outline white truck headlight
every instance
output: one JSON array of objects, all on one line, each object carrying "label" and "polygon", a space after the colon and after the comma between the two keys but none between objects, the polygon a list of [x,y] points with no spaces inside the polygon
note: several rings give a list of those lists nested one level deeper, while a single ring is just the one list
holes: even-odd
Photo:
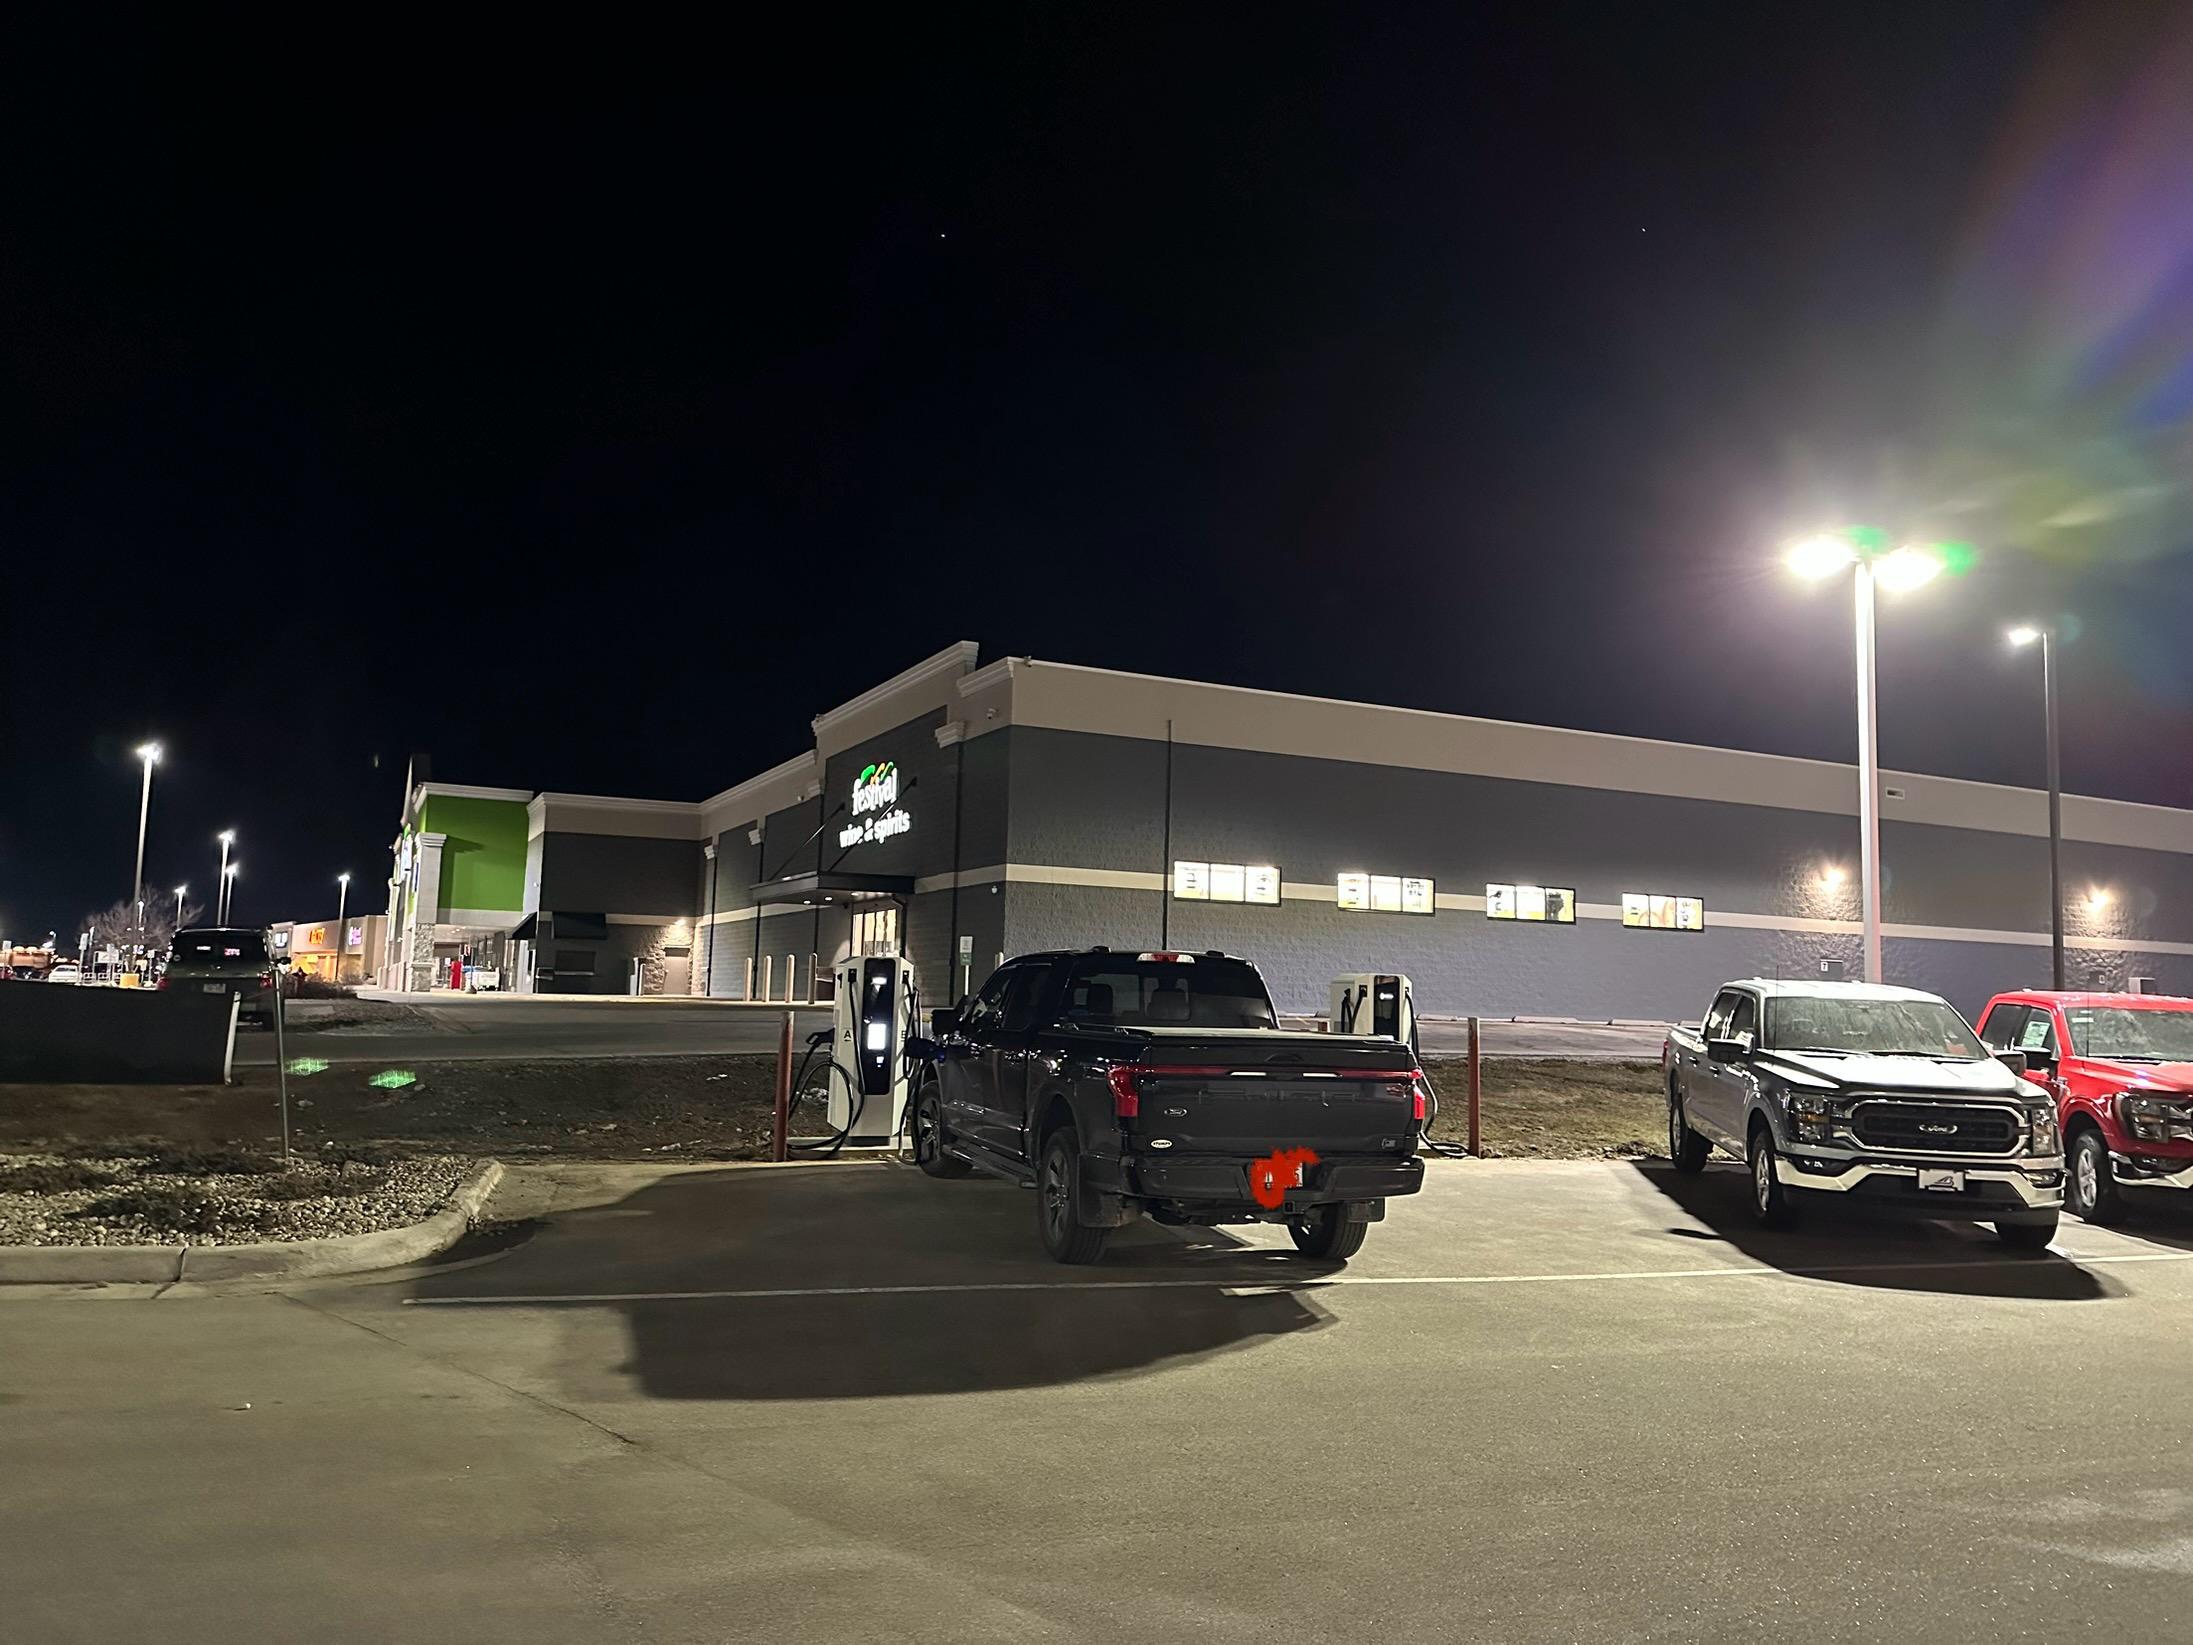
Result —
[{"label": "white truck headlight", "polygon": [[2053,1156],[2061,1152],[2058,1122],[2053,1102],[2034,1106],[2029,1111],[2030,1132],[2029,1141],[2029,1152],[2036,1156]]}]

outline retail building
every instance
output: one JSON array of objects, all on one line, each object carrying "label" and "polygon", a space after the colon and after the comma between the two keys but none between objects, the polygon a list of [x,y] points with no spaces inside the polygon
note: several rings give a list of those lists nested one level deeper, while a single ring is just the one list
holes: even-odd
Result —
[{"label": "retail building", "polygon": [[[1007,953],[1092,944],[1244,953],[1262,965],[1283,1010],[1320,1011],[1331,977],[1364,970],[1408,973],[1424,1012],[1664,1018],[1690,1014],[1729,976],[1815,974],[1858,963],[1856,773],[1849,766],[1176,680],[1008,656],[984,665],[965,641],[814,718],[808,752],[701,801],[653,801],[420,785],[410,797],[391,890],[397,969],[427,987],[436,955],[494,943],[513,986],[546,991],[703,993],[732,998],[810,998],[845,953],[903,947],[932,1001],[969,990]],[[1889,979],[1938,990],[1970,1010],[1995,990],[2045,980],[2049,955],[2045,797],[2037,791],[1887,772],[1883,788],[1884,965]],[[2078,982],[2115,985],[2134,975],[2193,993],[2193,812],[2073,796],[2063,805],[2071,969]]]}]

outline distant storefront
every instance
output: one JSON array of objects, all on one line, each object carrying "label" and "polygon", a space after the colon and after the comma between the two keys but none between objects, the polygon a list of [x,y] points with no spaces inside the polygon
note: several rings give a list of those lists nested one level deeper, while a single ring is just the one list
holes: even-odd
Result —
[{"label": "distant storefront", "polygon": [[[814,719],[811,750],[700,802],[417,786],[408,802],[391,882],[391,971],[425,988],[459,946],[498,954],[507,986],[544,992],[685,993],[772,1000],[820,997],[834,962],[851,953],[903,949],[932,1001],[967,992],[1007,953],[1091,944],[1243,953],[1262,965],[1285,1011],[1321,1010],[1333,977],[1372,970],[1408,973],[1424,1012],[1666,1018],[1689,1012],[1731,975],[1817,975],[1858,961],[1856,773],[1847,766],[1106,671],[1009,656],[980,667],[972,642],[954,646]],[[1991,992],[2046,978],[2049,927],[2045,797],[2034,791],[1889,772],[1882,789],[1886,973],[1975,1009]],[[2079,982],[2113,986],[2134,975],[2193,992],[2193,812],[2067,796],[2063,823],[2071,966]]]},{"label": "distant storefront", "polygon": [[278,922],[269,929],[274,950],[289,954],[295,971],[326,981],[353,984],[378,982],[384,967],[387,925],[384,914],[348,914],[342,919]]}]

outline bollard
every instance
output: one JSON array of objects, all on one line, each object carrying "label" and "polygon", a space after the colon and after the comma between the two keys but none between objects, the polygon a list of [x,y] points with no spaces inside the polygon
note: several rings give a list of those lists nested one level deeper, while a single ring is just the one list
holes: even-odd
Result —
[{"label": "bollard", "polygon": [[282,965],[278,963],[272,967],[275,997],[273,1015],[281,1122],[282,1146],[285,1165],[292,1163],[289,1105],[287,1086],[288,1071],[284,1032],[285,1012]]},{"label": "bollard", "polygon": [[792,1074],[793,1016],[788,1011],[783,1019],[778,1051],[770,1160],[781,1163],[788,1158],[788,1127]]},{"label": "bollard", "polygon": [[1482,1157],[1481,1130],[1480,1019],[1473,1015],[1468,1020],[1467,1045],[1467,1151],[1471,1157]]}]

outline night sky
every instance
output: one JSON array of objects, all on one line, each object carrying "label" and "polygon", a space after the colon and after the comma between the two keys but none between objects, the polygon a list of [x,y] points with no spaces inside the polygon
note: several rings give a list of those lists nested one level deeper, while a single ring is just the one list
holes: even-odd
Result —
[{"label": "night sky", "polygon": [[220,827],[240,830],[240,919],[331,916],[338,870],[377,909],[409,753],[448,782],[698,799],[801,750],[810,717],[960,637],[1005,652],[1466,713],[1847,760],[1853,743],[1847,595],[1795,584],[1776,562],[1785,538],[1846,520],[1974,542],[1979,568],[1883,608],[1883,759],[1892,765],[2026,784],[2042,777],[2037,667],[1999,641],[2011,616],[2062,617],[2067,787],[2193,805],[2193,533],[2185,496],[2193,390],[2193,59],[2180,10],[2022,5],[1572,6],[829,8],[719,14],[351,12],[340,34],[299,14],[105,9],[11,28],[5,90],[0,588],[0,933],[62,936],[129,887],[140,740],[161,739],[146,879],[210,890]]}]

